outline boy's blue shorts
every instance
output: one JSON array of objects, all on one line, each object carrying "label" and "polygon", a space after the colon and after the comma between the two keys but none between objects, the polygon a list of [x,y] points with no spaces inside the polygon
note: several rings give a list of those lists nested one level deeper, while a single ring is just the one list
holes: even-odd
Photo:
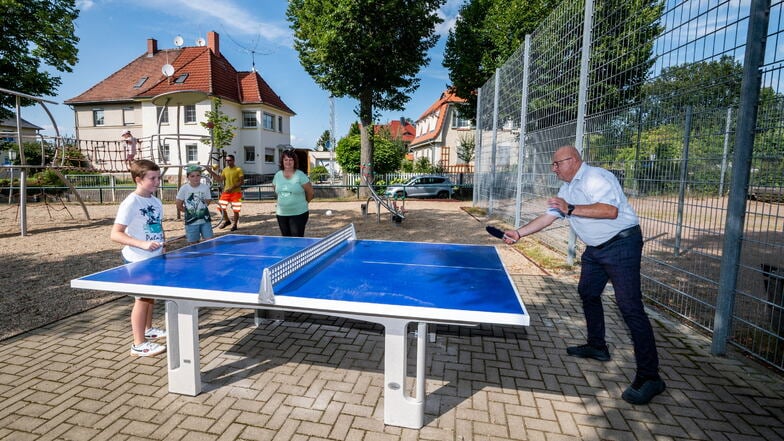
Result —
[{"label": "boy's blue shorts", "polygon": [[186,240],[190,243],[194,243],[199,241],[201,239],[208,239],[213,237],[213,232],[211,223],[207,222],[204,222],[199,224],[193,224],[185,225]]}]

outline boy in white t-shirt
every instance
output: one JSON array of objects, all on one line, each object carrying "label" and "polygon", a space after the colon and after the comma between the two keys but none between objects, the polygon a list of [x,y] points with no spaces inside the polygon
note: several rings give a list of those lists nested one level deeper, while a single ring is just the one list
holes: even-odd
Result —
[{"label": "boy in white t-shirt", "polygon": [[196,165],[190,165],[186,170],[188,182],[181,187],[176,196],[176,204],[178,211],[184,213],[184,226],[186,238],[189,243],[194,243],[198,242],[202,239],[208,239],[213,237],[213,232],[209,207],[211,200],[211,194],[210,187],[201,181],[201,167]]},{"label": "boy in white t-shirt", "polygon": [[[153,195],[161,183],[161,175],[159,166],[150,160],[135,160],[130,163],[130,173],[136,184],[136,190],[125,198],[120,205],[110,236],[111,240],[124,245],[122,252],[123,259],[127,262],[135,262],[162,254],[165,240],[162,223],[163,215],[163,203]],[[130,353],[135,356],[147,356],[156,355],[165,351],[166,347],[148,340],[166,337],[166,331],[152,326],[154,299],[136,297],[131,315],[131,324],[133,335],[133,343]]]}]

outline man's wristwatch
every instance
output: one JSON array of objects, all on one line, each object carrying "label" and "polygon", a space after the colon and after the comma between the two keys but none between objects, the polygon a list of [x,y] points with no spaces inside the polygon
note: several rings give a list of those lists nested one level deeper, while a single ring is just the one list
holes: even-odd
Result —
[{"label": "man's wristwatch", "polygon": [[567,216],[571,216],[575,208],[575,205],[571,204],[568,204],[567,207]]}]

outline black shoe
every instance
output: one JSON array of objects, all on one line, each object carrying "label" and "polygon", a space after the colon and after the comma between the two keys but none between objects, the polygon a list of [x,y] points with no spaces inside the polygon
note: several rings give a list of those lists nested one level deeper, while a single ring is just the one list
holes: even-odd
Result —
[{"label": "black shoe", "polygon": [[634,385],[629,386],[622,394],[622,398],[631,404],[638,405],[643,405],[648,403],[657,395],[663,392],[666,388],[665,382],[660,379],[652,379],[644,382],[638,388],[634,388]]},{"label": "black shoe", "polygon": [[235,223],[230,230],[231,231],[235,231],[239,228],[238,227]]},{"label": "black shoe", "polygon": [[223,221],[222,223],[218,225],[219,230],[220,229],[223,229],[229,225],[230,225],[230,222],[228,221]]},{"label": "black shoe", "polygon": [[573,356],[581,358],[591,358],[600,361],[608,361],[611,359],[609,351],[607,347],[601,348],[596,348],[587,344],[579,346],[567,347],[567,354]]}]

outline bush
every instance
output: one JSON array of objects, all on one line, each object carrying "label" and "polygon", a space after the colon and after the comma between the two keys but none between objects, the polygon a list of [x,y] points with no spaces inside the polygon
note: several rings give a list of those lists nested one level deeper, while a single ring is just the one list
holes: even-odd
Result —
[{"label": "bush", "polygon": [[329,172],[326,167],[322,166],[315,166],[310,170],[309,177],[312,181],[316,182],[320,182],[326,180],[329,176]]}]

